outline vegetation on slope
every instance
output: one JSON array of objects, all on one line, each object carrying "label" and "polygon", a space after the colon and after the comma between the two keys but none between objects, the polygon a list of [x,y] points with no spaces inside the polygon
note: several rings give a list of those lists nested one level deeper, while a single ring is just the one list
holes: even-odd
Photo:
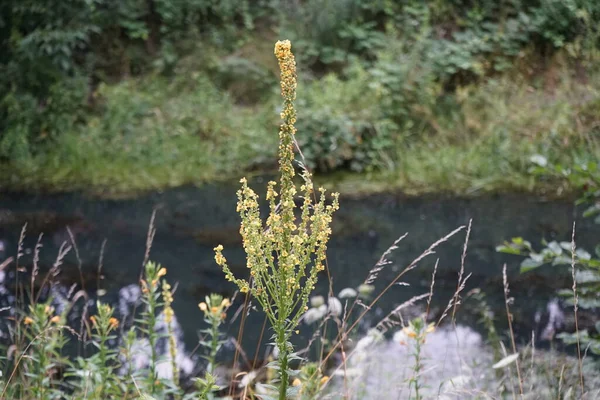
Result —
[{"label": "vegetation on slope", "polygon": [[67,1],[9,0],[0,5],[0,141],[1,185],[12,188],[77,189],[124,192],[241,176],[243,172],[271,172],[277,163],[271,131],[276,124],[277,94],[276,63],[266,56],[275,37],[288,37],[296,43],[302,72],[298,139],[310,167],[347,182],[370,182],[364,190],[395,187],[407,192],[440,191],[471,193],[483,190],[536,189],[527,172],[531,155],[542,154],[550,160],[567,164],[597,158],[600,115],[600,72],[595,65],[600,45],[600,6],[593,0],[461,1],[290,1],[134,0],[73,0]]}]

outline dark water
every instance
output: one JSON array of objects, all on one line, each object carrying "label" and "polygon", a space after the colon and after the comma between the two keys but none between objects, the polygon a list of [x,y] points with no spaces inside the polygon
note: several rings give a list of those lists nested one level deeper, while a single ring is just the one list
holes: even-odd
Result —
[{"label": "dark water", "polygon": [[[21,262],[25,265],[31,262],[31,251],[39,234],[44,232],[41,263],[50,266],[62,241],[69,241],[66,225],[73,233],[82,262],[85,288],[92,293],[99,287],[106,290],[105,301],[115,301],[119,288],[137,282],[144,257],[148,226],[153,210],[157,210],[155,225],[156,233],[149,258],[168,268],[167,278],[177,286],[174,307],[189,348],[197,343],[197,330],[203,327],[202,316],[196,305],[211,291],[231,295],[234,289],[224,278],[213,260],[213,246],[222,243],[233,270],[245,274],[244,257],[238,232],[239,219],[235,211],[237,184],[182,188],[144,195],[136,199],[114,200],[88,198],[80,194],[39,195],[23,194],[0,194],[0,237],[5,247],[0,259],[16,254],[20,227],[27,221],[26,254]],[[502,299],[502,265],[506,262],[509,268],[516,326],[523,334],[533,327],[533,314],[543,308],[558,287],[564,285],[568,271],[551,267],[541,268],[538,273],[518,276],[519,257],[502,255],[495,251],[496,244],[515,236],[522,236],[537,244],[541,238],[568,240],[576,212],[571,201],[544,202],[529,196],[515,194],[464,199],[439,197],[409,198],[388,194],[358,199],[341,198],[341,209],[334,218],[334,232],[328,251],[328,263],[335,293],[346,287],[355,287],[362,283],[373,265],[396,238],[408,231],[407,236],[390,258],[394,263],[385,268],[376,282],[377,290],[382,289],[401,270],[433,242],[472,219],[473,224],[465,268],[471,275],[465,292],[478,286],[485,291],[500,323],[505,320]],[[411,286],[393,286],[372,313],[374,321],[389,308],[429,289],[432,268],[438,257],[439,263],[434,300],[434,310],[444,306],[455,290],[465,231],[438,247],[436,254],[426,258],[402,280]],[[591,248],[597,237],[598,228],[581,219],[577,233],[579,246]],[[65,284],[81,282],[74,251],[66,259],[60,277]],[[250,347],[256,342],[263,319],[256,313],[249,316],[244,342]],[[473,325],[473,306],[467,300],[462,307],[459,317]],[[98,262],[104,240],[102,279],[98,280]],[[327,282],[323,274],[318,290],[319,294],[327,294]],[[258,193],[263,193],[264,183],[255,182]],[[235,324],[229,327],[229,334],[236,334]]]}]

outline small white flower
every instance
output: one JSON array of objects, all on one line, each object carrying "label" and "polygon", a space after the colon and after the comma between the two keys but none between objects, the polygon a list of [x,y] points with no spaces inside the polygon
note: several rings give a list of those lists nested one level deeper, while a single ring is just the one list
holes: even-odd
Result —
[{"label": "small white flower", "polygon": [[352,298],[356,297],[358,293],[357,292],[355,289],[351,288],[345,288],[341,290],[338,296],[341,299]]},{"label": "small white flower", "polygon": [[310,298],[310,301],[311,307],[318,307],[324,304],[325,303],[324,298],[325,297],[318,295],[320,296],[314,296]]},{"label": "small white flower", "polygon": [[311,324],[321,319],[326,316],[327,310],[327,306],[323,304],[323,305],[320,306],[316,308],[312,308],[305,312],[303,319],[306,324]]},{"label": "small white flower", "polygon": [[343,307],[340,301],[335,297],[331,297],[328,299],[328,303],[329,311],[333,316],[337,316],[341,315],[343,311]]}]

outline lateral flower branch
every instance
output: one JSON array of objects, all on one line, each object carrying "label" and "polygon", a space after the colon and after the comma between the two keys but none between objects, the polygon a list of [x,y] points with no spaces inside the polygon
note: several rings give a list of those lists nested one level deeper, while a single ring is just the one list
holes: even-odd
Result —
[{"label": "lateral flower branch", "polygon": [[279,184],[273,181],[268,183],[266,199],[269,203],[270,212],[265,225],[261,219],[257,194],[249,187],[246,178],[241,179],[242,187],[237,193],[238,199],[237,209],[241,217],[241,233],[251,280],[236,278],[228,266],[220,245],[215,248],[215,261],[222,267],[227,279],[235,283],[242,292],[248,292],[257,299],[264,310],[275,333],[275,341],[279,350],[281,384],[287,386],[287,358],[292,350],[288,341],[306,307],[309,296],[316,284],[318,273],[324,269],[327,245],[331,232],[332,215],[339,207],[337,192],[331,196],[331,201],[327,203],[325,189],[319,188],[317,201],[310,173],[304,169],[301,175],[303,181],[300,190],[302,200],[297,219],[295,197],[298,193],[295,182],[294,153],[296,112],[294,105],[297,84],[295,59],[291,51],[291,43],[286,40],[275,43],[275,52],[281,72],[281,93],[283,98],[282,121],[279,133],[279,163],[280,179]]}]

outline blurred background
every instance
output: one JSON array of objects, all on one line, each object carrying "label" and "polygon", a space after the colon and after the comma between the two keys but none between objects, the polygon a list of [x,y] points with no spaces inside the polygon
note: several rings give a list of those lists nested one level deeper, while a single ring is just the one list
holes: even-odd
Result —
[{"label": "blurred background", "polygon": [[75,190],[120,193],[220,180],[275,169],[279,98],[277,65],[272,49],[277,39],[291,39],[299,67],[298,108],[298,138],[310,167],[330,181],[351,182],[348,192],[396,188],[406,193],[440,192],[469,193],[483,191],[534,190],[528,171],[533,153],[566,165],[575,160],[596,158],[600,115],[598,56],[600,39],[600,3],[594,0],[457,0],[447,1],[335,0],[3,0],[0,9],[0,181],[6,189]]}]

